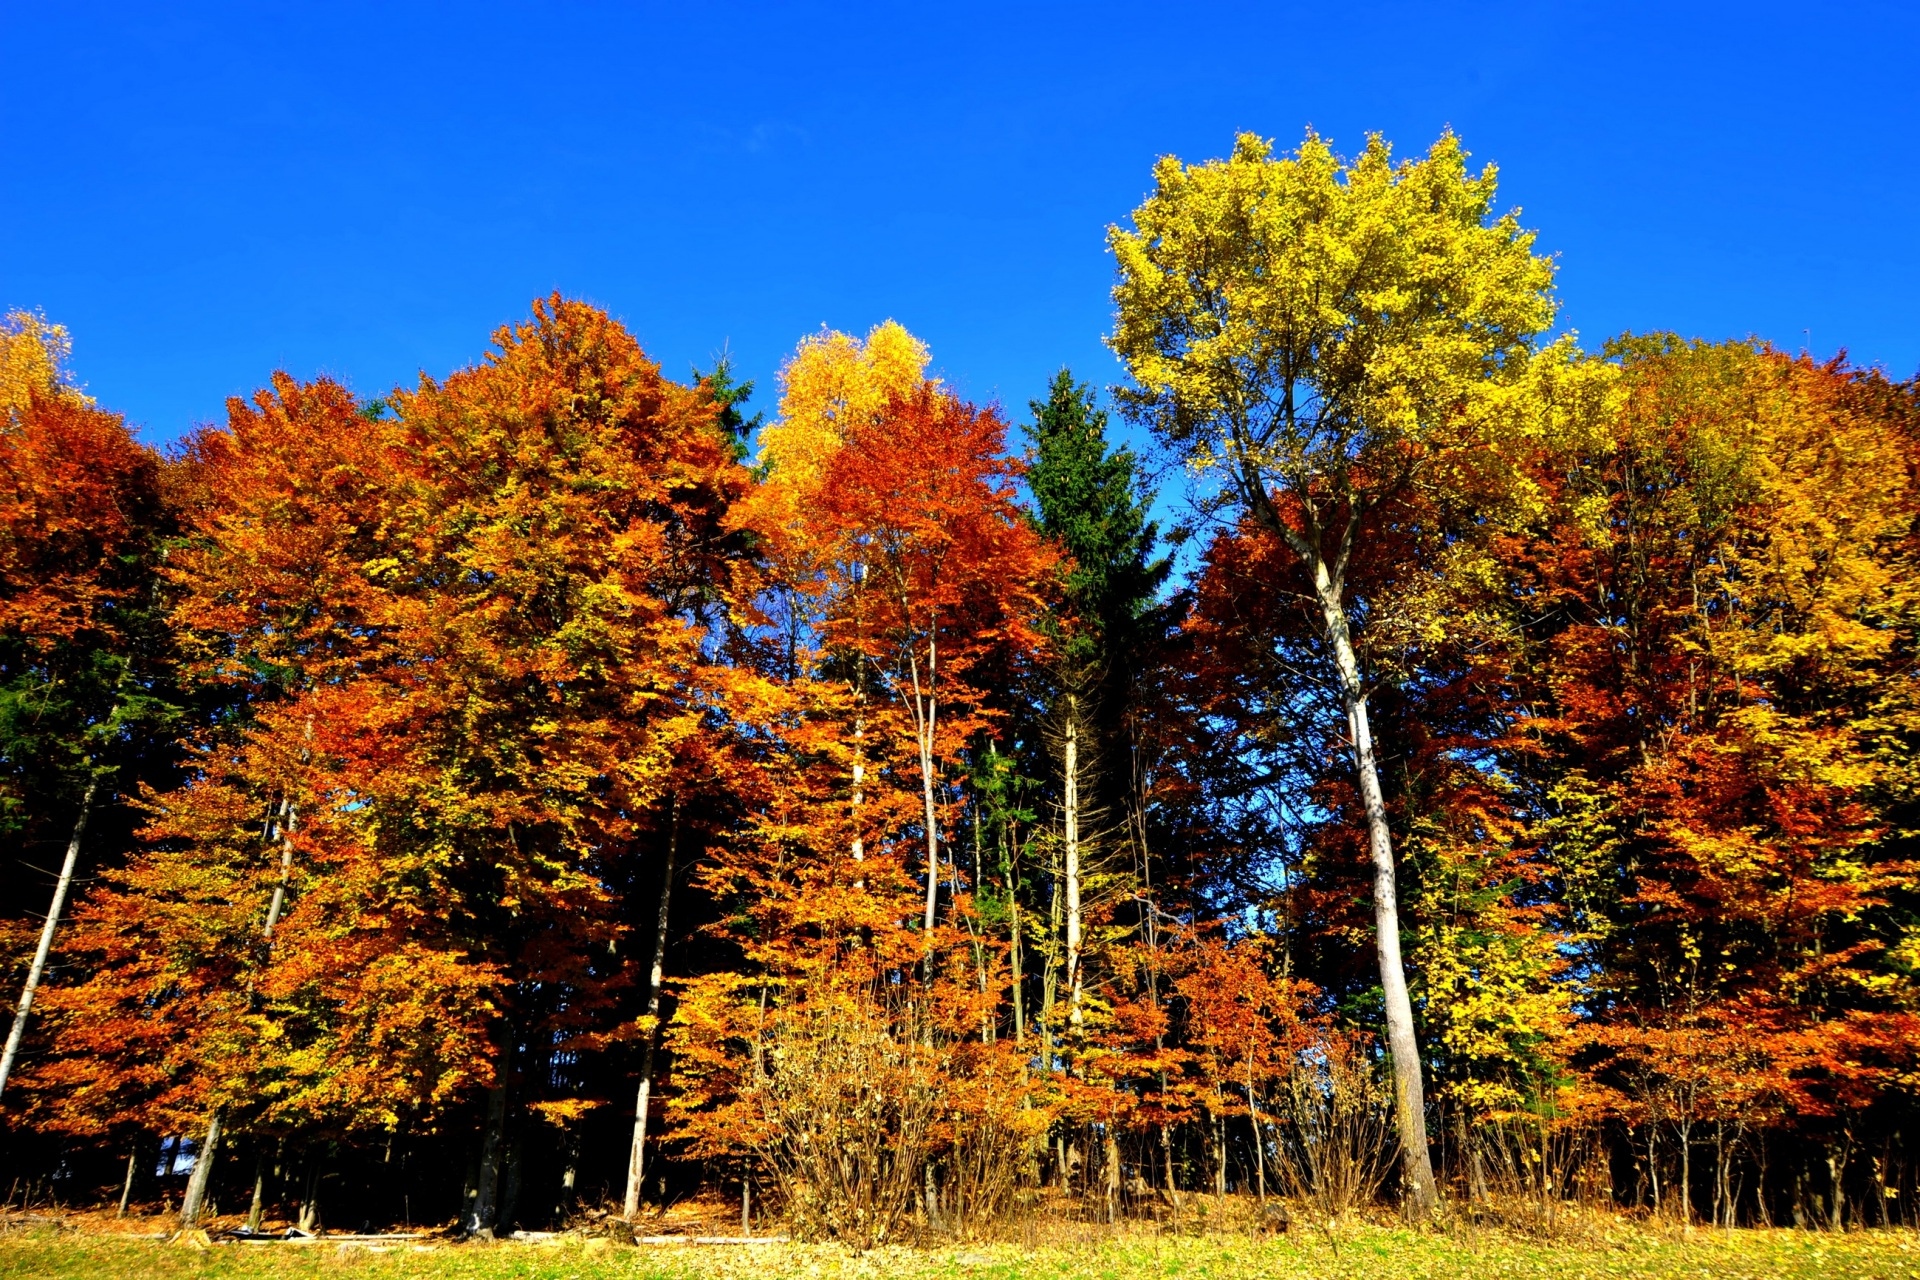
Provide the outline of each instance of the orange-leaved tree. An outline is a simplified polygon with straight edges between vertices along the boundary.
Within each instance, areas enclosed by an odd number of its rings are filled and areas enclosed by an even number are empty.
[[[20,995],[0,1059],[0,1090],[4,1090],[18,1059],[90,825],[110,843],[120,838],[126,821],[119,791],[165,770],[170,753],[168,725],[177,712],[169,637],[158,573],[174,517],[158,456],[135,440],[120,417],[95,408],[63,378],[63,332],[17,315],[0,324],[0,637],[0,831],[29,848],[65,845],[50,899],[6,903],[7,971],[20,979]],[[11,927],[27,909],[40,915],[31,932]]]
[[[126,931],[180,929],[181,945],[149,937],[150,971],[187,963],[152,988],[221,1007],[181,1013],[209,1050],[164,1065],[179,1104],[255,1133],[423,1130],[464,1115],[478,1122],[481,1140],[464,1216],[469,1230],[493,1229],[502,1214],[501,1175],[531,1107],[564,1123],[590,1103],[558,1067],[605,1029],[636,967],[615,945],[628,928],[615,892],[626,864],[655,853],[680,780],[700,775],[693,748],[707,732],[714,666],[705,624],[739,544],[725,512],[747,483],[711,393],[669,382],[604,312],[557,298],[536,305],[532,321],[503,330],[485,363],[363,408],[336,387],[285,382],[196,443],[203,504],[181,606],[208,671],[243,687],[247,715],[208,728],[194,785],[158,805],[151,851],[93,905],[96,950],[119,946]],[[72,1034],[103,1041],[111,1012],[165,1022],[168,1002],[136,1010],[141,964],[112,963],[73,997]],[[218,1151],[212,1124],[196,1172]],[[181,910],[143,909],[170,896]]]
[[[675,1032],[684,1089],[673,1105],[697,1151],[755,1150],[770,1163],[802,1228],[868,1241],[887,1237],[927,1183],[928,1210],[963,1213],[983,1213],[1012,1189],[1005,1150],[1032,1141],[1045,1116],[1022,1108],[1019,1066],[994,1036],[1004,985],[972,941],[969,881],[951,854],[968,749],[992,729],[995,693],[983,678],[1006,653],[1032,647],[1047,553],[1014,506],[1002,421],[922,379],[924,351],[896,326],[882,326],[863,344],[836,334],[807,343],[783,375],[782,416],[763,442],[765,527],[772,581],[764,600],[766,678],[743,696],[738,711],[766,733],[748,829],[714,855],[703,883],[730,910],[715,929],[742,951],[738,969],[688,984]],[[912,372],[912,385],[868,393],[889,375],[889,350]],[[832,397],[817,396],[823,362],[845,365]]]

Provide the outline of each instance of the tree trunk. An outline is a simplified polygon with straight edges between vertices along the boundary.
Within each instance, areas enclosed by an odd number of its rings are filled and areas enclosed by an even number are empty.
[[[566,1128],[563,1143],[564,1157],[560,1193],[555,1212],[555,1218],[563,1228],[571,1218],[576,1202],[580,1149],[580,1136],[576,1126],[570,1125]]]
[[[266,1175],[266,1156],[263,1149],[256,1157],[256,1171],[251,1202],[247,1222],[247,1229],[255,1233],[259,1230],[263,1214],[264,1202],[264,1187]]]
[[[1057,857],[1049,857],[1050,889],[1048,903],[1047,945],[1043,957],[1042,985],[1039,1029],[1044,1070],[1051,1073],[1055,1068],[1057,1021],[1055,1014],[1058,998],[1059,943],[1063,896]]]
[[[1016,1043],[1024,1044],[1025,1026],[1023,984],[1023,954],[1018,886],[1014,858],[1010,855],[1006,862],[1008,898],[1010,910],[1010,949],[1011,997]],[[1004,831],[1002,837],[1011,845],[1013,840]]]
[[[1267,1195],[1264,1159],[1264,1140],[1256,1097],[1251,1060],[1248,1061],[1248,1099],[1252,1138],[1256,1162],[1256,1180],[1258,1198],[1261,1205],[1265,1205]]]
[[[924,921],[928,950],[931,957],[933,931],[937,917],[938,888],[940,864],[934,770],[932,752],[933,724],[929,718],[920,750],[924,817],[926,836],[927,886]],[[929,703],[929,717],[936,711]]]
[[[1662,1191],[1657,1162],[1657,1124],[1650,1120],[1648,1126],[1648,1139],[1647,1143],[1652,1215],[1658,1219],[1662,1208]]]
[[[1826,1158],[1829,1174],[1830,1196],[1828,1211],[1828,1223],[1831,1230],[1841,1232],[1845,1230],[1845,1217],[1844,1178],[1848,1154],[1843,1147],[1829,1146],[1826,1152]]]
[[[852,859],[857,863],[864,862],[864,842],[860,826],[864,806],[865,764],[865,666],[863,661],[857,665],[859,676],[856,687],[856,708],[854,732],[854,760],[852,774],[851,814],[854,828],[851,850]],[[855,888],[864,888],[864,882],[856,878]]]
[[[211,1119],[191,1176],[181,1215],[184,1226],[193,1227],[203,1207],[205,1191],[217,1152],[224,1118],[217,1108]],[[290,837],[295,821],[295,809],[290,799],[283,798],[280,808],[278,837],[282,853],[280,872],[263,926],[263,937],[270,951],[274,931],[284,908],[289,884],[293,851]],[[250,1002],[253,982],[249,979],[248,988]],[[312,730],[309,719],[308,734]]]
[[[45,971],[52,943],[71,885],[98,784],[98,777],[91,777],[87,784],[39,941],[0,1061],[0,1093],[4,1090],[15,1063],[35,997]]]
[[[270,941],[284,908],[290,879],[293,851],[291,836],[296,820],[296,810],[290,798],[283,798],[280,808],[278,838],[282,853],[280,874],[273,893],[263,927],[263,936]]]
[[[1227,1192],[1227,1154],[1224,1115],[1216,1111],[1214,1116],[1215,1126],[1214,1157],[1214,1191],[1216,1196],[1224,1197]]]
[[[1069,694],[1063,753],[1064,870],[1066,901],[1066,959],[1069,1007],[1067,1020],[1077,1038],[1083,1027],[1081,957],[1083,938],[1081,894],[1079,772],[1079,711],[1077,695]]]
[[[198,1151],[182,1206],[180,1218],[183,1228],[191,1229],[196,1226],[203,1210],[222,1132],[222,1115],[217,1109],[209,1121],[208,1128]]]
[[[642,1061],[623,1210],[623,1216],[630,1220],[638,1214],[643,1185],[645,1139],[656,1053],[660,1038],[658,1020],[660,1009],[671,892],[676,869],[680,811],[676,795],[669,800],[671,815],[664,871],[656,918],[656,934],[648,987],[647,1016],[654,1020],[648,1031]]]
[[[513,1232],[517,1224],[518,1205],[522,1183],[522,1161],[523,1149],[522,1126],[515,1125],[515,1135],[506,1143],[506,1153],[503,1163],[502,1189],[496,1223],[496,1235],[507,1235]]]
[[[933,932],[936,920],[939,873],[939,853],[934,756],[938,716],[937,681],[937,640],[930,634],[926,683],[922,685],[916,652],[909,654],[915,726],[921,774],[927,869],[927,883],[924,921],[927,973],[930,981],[933,961]]]
[[[1393,849],[1371,735],[1367,703],[1338,588],[1332,586],[1323,562],[1314,565],[1326,629],[1338,670],[1350,732],[1351,747],[1363,801],[1373,862],[1377,953],[1384,998],[1390,1058],[1394,1074],[1397,1127],[1411,1210],[1416,1218],[1427,1218],[1436,1209],[1438,1197],[1427,1138],[1422,1073],[1401,949],[1396,874]]]
[[[1169,1200],[1177,1210],[1178,1204],[1176,1180],[1169,1125],[1163,1122],[1159,1127],[1159,1135],[1164,1165],[1164,1184]]]
[[[309,1152],[303,1174],[303,1193],[296,1225],[303,1232],[315,1233],[321,1228],[321,1218],[319,1200],[324,1174],[324,1153],[316,1155]]]
[[[1691,1153],[1691,1123],[1679,1125],[1681,1155],[1680,1176],[1679,1183],[1683,1225],[1691,1228],[1693,1212],[1690,1157]]]
[[[497,1220],[497,1195],[500,1178],[507,1095],[507,1075],[510,1064],[510,1050],[502,1052],[499,1067],[499,1079],[488,1095],[488,1108],[479,1163],[471,1202],[463,1227],[468,1235],[484,1233],[491,1237]]]
[[[116,1215],[116,1219],[124,1219],[129,1205],[137,1164],[140,1142],[136,1139],[133,1150],[130,1151],[122,1193]]]

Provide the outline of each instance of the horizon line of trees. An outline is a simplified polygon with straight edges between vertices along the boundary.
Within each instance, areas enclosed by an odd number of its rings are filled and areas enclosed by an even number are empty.
[[[1098,395],[1062,369],[1014,444],[1003,411],[956,397],[901,325],[805,337],[783,368],[770,422],[726,364],[675,382],[602,310],[554,294],[466,369],[373,399],[283,375],[163,456],[71,383],[64,330],[22,311],[0,323],[0,835],[10,845],[0,939],[17,1002],[0,1068],[7,1161],[40,1195],[173,1202],[188,1225],[243,1206],[252,1222],[439,1221],[490,1234],[618,1203],[623,1218],[700,1188],[750,1196],[802,1234],[869,1242],[985,1224],[1048,1197],[1094,1219],[1182,1212],[1191,1194],[1296,1198],[1332,1218],[1384,1197],[1415,1215],[1585,1201],[1716,1224],[1892,1225],[1920,1214],[1906,1143],[1920,1098],[1920,671],[1920,382],[1746,343],[1626,334],[1591,354],[1554,329],[1553,268],[1451,134],[1406,161],[1375,137],[1350,161],[1312,133],[1289,154],[1250,134],[1222,161],[1163,160],[1129,226],[1114,226],[1116,405],[1185,476],[1189,518],[1163,534],[1145,461],[1111,439]]]

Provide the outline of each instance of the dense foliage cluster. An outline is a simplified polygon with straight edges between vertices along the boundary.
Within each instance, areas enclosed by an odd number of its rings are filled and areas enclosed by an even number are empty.
[[[453,1222],[479,1233],[742,1184],[801,1232],[863,1242],[987,1221],[1047,1192],[1108,1221],[1197,1192],[1294,1196],[1333,1216],[1382,1196],[1411,1207],[1584,1196],[1688,1219],[1896,1222],[1920,1209],[1904,1142],[1920,1120],[1920,671],[1920,385],[1751,343],[1631,335],[1594,354],[1553,336],[1552,268],[1450,136],[1410,162],[1375,141],[1350,164],[1313,136],[1289,156],[1252,137],[1205,166],[1165,160],[1130,227],[1115,228],[1117,405],[1186,470],[1189,519],[1163,538],[1143,462],[1111,439],[1095,393],[1062,371],[1015,442],[1003,410],[956,397],[898,324],[802,340],[764,425],[725,366],[676,383],[604,311],[554,296],[464,371],[374,400],[283,376],[162,457],[66,379],[64,331],[22,312],[0,325],[0,827],[10,845],[0,940],[21,997],[0,1078],[9,1162],[64,1195],[183,1196],[182,1212]]]

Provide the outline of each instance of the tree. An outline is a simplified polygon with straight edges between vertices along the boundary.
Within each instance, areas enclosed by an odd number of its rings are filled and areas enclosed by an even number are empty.
[[[1745,1055],[1786,1075],[1770,1124],[1793,1112],[1798,1136],[1823,1145],[1841,1174],[1861,1114],[1905,1106],[1893,1084],[1915,998],[1910,960],[1915,865],[1900,833],[1913,783],[1913,639],[1920,629],[1914,570],[1913,396],[1873,373],[1789,358],[1745,343],[1707,344],[1652,334],[1613,343],[1623,394],[1603,444],[1543,476],[1550,518],[1499,547],[1513,628],[1502,646],[1506,705],[1516,710],[1494,744],[1498,771],[1517,783],[1512,806],[1551,865],[1549,882],[1571,926],[1567,949],[1586,976],[1590,1075],[1641,1098],[1639,1122],[1694,1113],[1660,1092],[1683,1078],[1718,1128],[1744,1128],[1751,1074],[1728,1040],[1737,1028]]]
[[[160,459],[134,439],[120,418],[94,408],[66,384],[59,366],[63,333],[13,317],[0,330],[8,402],[0,426],[0,831],[41,840],[56,823],[66,826],[65,853],[0,1060],[0,1090],[13,1074],[90,824],[115,803],[122,769],[167,755],[163,729],[178,712],[170,698],[170,637],[163,614],[158,571],[174,515],[163,492]]]
[[[393,398],[404,438],[426,472],[400,513],[411,542],[370,568],[395,584],[396,611],[412,662],[385,675],[383,695],[434,708],[428,750],[437,767],[399,797],[413,837],[430,845],[451,840],[449,876],[469,952],[504,975],[495,1040],[500,1065],[490,1093],[467,1229],[492,1230],[511,1214],[509,1102],[568,1103],[540,1095],[547,1064],[599,1015],[630,980],[625,959],[611,951],[623,930],[609,892],[618,865],[649,847],[664,855],[657,816],[682,801],[720,675],[706,647],[712,615],[743,543],[728,514],[748,482],[722,418],[732,400],[666,380],[625,330],[598,309],[556,297],[536,303],[532,320],[496,333],[496,351],[482,364]]]
[[[1127,832],[1133,833],[1140,801],[1136,786],[1115,784],[1118,776],[1136,782],[1128,713],[1146,662],[1153,600],[1172,570],[1169,558],[1154,556],[1158,530],[1148,518],[1136,459],[1128,448],[1108,449],[1105,413],[1095,407],[1092,391],[1063,368],[1052,380],[1046,401],[1033,401],[1032,452],[1025,479],[1036,505],[1039,527],[1060,550],[1066,613],[1053,622],[1045,722],[1058,747],[1062,833],[1062,883],[1065,901],[1065,975],[1071,1024],[1078,1030],[1083,1018],[1083,851],[1101,815],[1122,811]]]
[[[1345,164],[1313,133],[1292,157],[1276,159],[1268,142],[1242,134],[1230,159],[1189,167],[1168,156],[1156,168],[1156,190],[1108,240],[1118,261],[1117,322],[1110,344],[1127,365],[1134,384],[1118,394],[1122,405],[1215,486],[1216,500],[1244,512],[1292,552],[1293,592],[1315,611],[1329,671],[1345,714],[1373,862],[1376,935],[1407,1187],[1416,1212],[1430,1212],[1436,1195],[1426,1136],[1420,1063],[1403,964],[1392,839],[1369,720],[1367,678],[1356,655],[1353,630],[1380,602],[1354,598],[1348,568],[1385,513],[1409,493],[1441,494],[1448,503],[1511,502],[1513,445],[1555,425],[1545,406],[1582,388],[1568,342],[1535,348],[1553,318],[1552,268],[1511,214],[1493,218],[1494,172],[1471,176],[1457,138],[1443,135],[1423,160],[1396,163],[1377,135],[1355,162]],[[1436,567],[1441,550],[1430,542],[1407,571]]]
[[[92,401],[79,391],[65,362],[71,352],[71,339],[64,326],[50,323],[42,314],[16,309],[0,318],[0,415],[12,420],[29,408],[35,397],[58,397],[90,405]]]
[[[537,303],[532,321],[502,331],[488,361],[367,408],[333,384],[282,379],[193,445],[193,535],[179,557],[181,609],[199,664],[240,691],[241,711],[200,731],[194,781],[156,806],[144,854],[91,898],[77,957],[92,977],[65,995],[66,1074],[149,1081],[162,1114],[203,1118],[209,1166],[217,1127],[236,1137],[331,1136],[440,1124],[449,1110],[480,1110],[480,1151],[463,1219],[475,1231],[512,1217],[520,1114],[574,1116],[586,1106],[553,1062],[591,1046],[640,967],[615,945],[627,931],[617,893],[632,862],[661,849],[667,798],[700,787],[699,748],[716,699],[705,623],[740,544],[726,510],[747,485],[713,395],[669,382],[604,312],[556,298]]]
[[[1006,1171],[1048,1113],[1033,1107],[1014,1047],[993,1034],[1005,988],[998,949],[979,937],[965,867],[955,853],[970,749],[992,737],[1001,707],[996,679],[1032,647],[1051,557],[1012,502],[1017,465],[1004,454],[1005,425],[996,412],[964,404],[921,376],[926,353],[898,326],[882,326],[864,343],[832,333],[804,343],[783,374],[782,418],[762,433],[763,488],[754,505],[768,548],[763,681],[736,684],[734,712],[751,731],[758,768],[742,782],[751,797],[739,837],[715,849],[700,882],[723,906],[711,932],[739,949],[740,961],[685,985],[673,1034],[682,1090],[668,1104],[697,1150],[713,1159],[752,1150],[788,1190],[797,1227],[863,1240],[882,1237],[921,1193],[931,1221],[946,1211],[984,1212],[1010,1189]],[[871,395],[872,354],[891,346],[912,383],[888,395]],[[815,396],[824,368],[837,371],[832,396]]]

